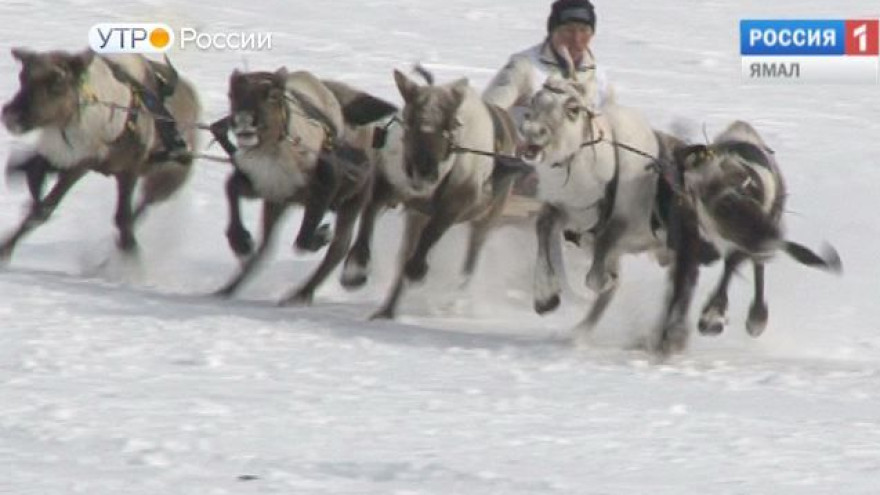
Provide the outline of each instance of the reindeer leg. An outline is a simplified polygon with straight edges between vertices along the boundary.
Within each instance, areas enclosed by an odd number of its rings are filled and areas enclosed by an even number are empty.
[[[9,261],[18,242],[26,235],[40,225],[46,222],[68,192],[85,174],[89,170],[85,167],[77,167],[72,169],[62,171],[52,189],[44,199],[33,203],[30,210],[15,231],[0,244],[0,263],[4,263]]]
[[[310,182],[303,220],[297,237],[295,241],[295,248],[302,251],[315,252],[327,245],[330,241],[332,235],[329,231],[329,225],[320,225],[325,213],[329,210],[339,184],[332,165],[324,160],[319,160],[317,166],[314,179]]]
[[[312,303],[314,293],[332,271],[341,262],[350,246],[355,223],[364,203],[366,193],[363,193],[343,203],[337,210],[335,226],[335,233],[323,260],[314,273],[303,286],[294,293],[282,300],[281,304],[307,305]]]
[[[701,334],[706,335],[717,335],[723,332],[726,318],[726,313],[728,305],[728,289],[730,281],[738,266],[746,259],[746,255],[742,252],[738,251],[734,251],[726,257],[722,276],[718,284],[703,309],[699,320],[698,327]]]
[[[236,170],[227,180],[225,189],[229,211],[229,222],[226,231],[226,236],[230,247],[240,259],[249,255],[253,252],[253,241],[251,235],[244,225],[241,217],[240,200],[243,197],[257,197],[248,178],[242,173]]]
[[[465,287],[469,284],[479,259],[479,255],[484,245],[489,233],[496,224],[498,219],[502,213],[509,197],[511,188],[513,183],[513,177],[508,177],[497,188],[488,212],[481,219],[470,223],[471,227],[465,259],[462,271],[465,278],[463,285]]]
[[[747,332],[753,337],[758,337],[765,331],[768,318],[768,308],[764,298],[765,276],[765,265],[761,262],[753,261],[755,284],[755,290],[754,299],[750,307],[747,323]]]
[[[462,273],[464,280],[462,284],[462,288],[467,287],[475,271],[479,255],[484,245],[491,227],[491,222],[474,222],[470,224],[470,229],[467,249],[463,266],[462,267]]]
[[[236,276],[215,294],[224,297],[228,297],[234,294],[238,290],[241,285],[263,261],[270,246],[280,219],[287,207],[287,203],[279,203],[263,201],[262,236],[261,242],[255,253],[247,259]]]
[[[438,209],[430,218],[422,231],[412,255],[404,266],[404,273],[409,281],[416,282],[423,280],[428,270],[427,257],[429,252],[437,242],[455,222],[455,216],[452,212]]]
[[[558,209],[546,203],[539,212],[536,223],[537,247],[538,245],[534,282],[534,309],[540,315],[554,310],[560,305],[560,286],[558,277],[555,270],[552,254],[554,249],[561,250],[561,241],[558,234],[558,227],[562,219],[562,214]]]
[[[362,212],[356,239],[346,258],[341,276],[341,284],[347,289],[354,289],[363,286],[367,281],[369,275],[371,252],[371,240],[377,216],[384,205],[375,199],[371,199]]]
[[[25,170],[28,188],[34,202],[37,202],[41,199],[44,188],[46,178],[50,169],[50,162],[40,155],[38,155],[27,162],[29,165]]]
[[[23,173],[25,174],[27,186],[33,202],[39,202],[42,197],[43,190],[46,178],[52,167],[50,162],[42,155],[38,154],[33,154],[21,163],[7,163],[7,169],[6,173],[8,177]]]
[[[406,281],[404,269],[404,265],[412,253],[429,218],[417,212],[411,211],[407,213],[403,244],[400,254],[400,267],[391,291],[382,306],[372,315],[370,319],[393,319],[396,314],[396,310],[399,300],[402,295]]]
[[[607,259],[610,253],[621,238],[626,229],[626,222],[621,219],[616,219],[612,218],[606,226],[598,233],[594,246],[593,258],[590,269],[586,277],[586,286],[595,292],[601,293],[611,289],[617,284],[617,273],[607,269]]]
[[[136,250],[137,246],[137,242],[133,232],[133,223],[132,200],[133,193],[137,180],[137,176],[132,173],[125,172],[115,176],[117,183],[117,207],[114,219],[119,235],[117,242],[119,249],[126,253],[130,253]]]
[[[603,315],[613,299],[618,289],[618,284],[613,284],[606,290],[599,293],[597,298],[593,303],[584,319],[577,326],[581,338],[587,337],[591,332]],[[610,267],[609,272],[614,274],[615,278],[619,272],[619,259],[616,259],[609,263]]]
[[[699,274],[699,261],[700,239],[696,214],[693,210],[682,203],[677,203],[671,211],[669,233],[670,241],[675,250],[675,260],[670,270],[671,290],[664,317],[653,350],[664,356],[676,352],[680,352],[686,347],[689,336],[689,330],[686,320]]]

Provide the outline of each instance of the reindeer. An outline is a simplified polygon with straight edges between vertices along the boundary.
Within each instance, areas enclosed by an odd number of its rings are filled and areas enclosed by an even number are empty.
[[[317,269],[302,286],[285,297],[281,304],[311,304],[315,291],[342,259],[349,247],[355,222],[372,189],[374,175],[373,162],[365,151],[371,148],[372,128],[364,124],[383,118],[396,107],[340,83],[333,83],[334,89],[347,97],[346,106],[342,106],[327,85],[306,71],[289,73],[284,67],[274,72],[233,72],[229,82],[230,116],[211,125],[215,136],[232,158],[235,169],[225,185],[230,213],[227,237],[230,247],[242,260],[242,268],[217,294],[224,296],[232,296],[263,261],[284,211],[292,204],[305,204],[305,215],[294,246],[299,250],[317,251],[329,242],[327,253]],[[241,218],[239,202],[242,197],[263,199],[262,239],[256,251]],[[328,227],[319,223],[327,210],[336,211],[335,229],[331,236]],[[229,130],[234,134],[236,145],[227,138]]]
[[[688,332],[685,321],[698,271],[696,261],[710,262],[714,254],[699,238],[694,214],[673,194],[676,177],[670,166],[674,149],[684,144],[676,138],[653,130],[640,113],[612,102],[600,109],[592,108],[589,88],[575,80],[551,76],[533,98],[528,114],[521,125],[524,159],[535,167],[538,175],[538,197],[544,204],[536,222],[538,249],[534,288],[536,313],[544,314],[557,308],[560,303],[560,286],[552,253],[560,251],[561,231],[592,254],[592,262],[585,284],[599,295],[578,328],[584,336],[597,324],[616,292],[620,257],[626,253],[653,252],[662,266],[671,264],[672,289],[664,318],[653,346],[662,353],[680,350],[687,344]],[[682,244],[693,245],[687,251],[678,249]],[[699,254],[696,258],[684,256],[684,252]]]
[[[700,228],[724,257],[724,269],[720,280],[703,309],[698,326],[702,334],[719,335],[724,328],[728,303],[727,291],[733,273],[743,261],[751,260],[754,272],[754,297],[749,310],[746,327],[749,334],[757,338],[766,328],[769,313],[764,296],[764,264],[779,251],[785,252],[801,264],[836,273],[842,272],[841,260],[834,248],[828,245],[821,255],[785,238],[782,220],[786,196],[785,184],[774,154],[754,128],[746,122],[736,120],[709,145],[695,145],[677,150],[676,161],[683,171],[685,189],[698,214]]]
[[[18,243],[23,237],[48,220],[68,191],[90,170],[115,177],[118,191],[115,223],[119,233],[117,245],[123,252],[130,253],[138,248],[133,228],[149,206],[169,198],[185,181],[192,167],[170,155],[157,134],[157,119],[171,119],[182,131],[186,146],[192,151],[196,146],[195,125],[200,109],[195,90],[189,82],[179,78],[170,63],[158,63],[137,55],[99,56],[89,51],[74,54],[58,51],[40,53],[15,47],[11,55],[22,64],[19,92],[2,109],[3,123],[12,134],[18,135],[39,130],[38,138],[26,161],[8,164],[10,172],[22,171],[26,174],[32,204],[17,229],[0,244],[0,260],[9,261]],[[163,98],[167,115],[157,116],[146,108],[144,100]],[[43,186],[49,174],[58,174],[57,180],[49,193],[43,196]],[[132,199],[140,178],[142,193],[138,204],[133,208]]]
[[[406,284],[423,280],[429,269],[427,258],[431,249],[452,225],[467,222],[471,228],[463,270],[467,282],[475,270],[481,248],[503,210],[516,175],[496,163],[497,156],[513,156],[516,142],[514,126],[504,111],[483,102],[465,78],[436,87],[429,72],[422,70],[429,84],[422,87],[395,69],[394,78],[405,103],[399,125],[390,126],[387,147],[380,155],[377,180],[372,200],[365,210],[357,240],[348,256],[343,275],[343,283],[350,287],[362,285],[366,280],[370,258],[369,243],[376,216],[383,207],[400,202],[404,205],[406,220],[400,256],[401,263],[390,293],[373,318],[393,318]]]

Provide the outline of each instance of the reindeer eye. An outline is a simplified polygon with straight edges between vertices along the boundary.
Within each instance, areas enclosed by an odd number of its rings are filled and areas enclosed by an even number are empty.
[[[62,93],[66,89],[65,82],[61,76],[56,74],[54,74],[48,78],[46,84],[46,88],[49,93],[56,94]]]

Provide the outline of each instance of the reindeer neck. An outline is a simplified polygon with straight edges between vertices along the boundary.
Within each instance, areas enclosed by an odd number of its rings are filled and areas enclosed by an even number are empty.
[[[103,58],[96,56],[82,77],[79,89],[80,99],[79,118],[73,125],[81,128],[86,132],[100,136],[106,142],[111,142],[123,132],[125,124],[129,116],[127,110],[133,103],[133,90],[126,84],[115,77],[112,70]]]
[[[457,145],[477,149],[485,150],[490,152],[494,150],[493,144],[494,134],[491,117],[485,103],[470,90],[454,116],[461,124],[453,133],[453,140]]]

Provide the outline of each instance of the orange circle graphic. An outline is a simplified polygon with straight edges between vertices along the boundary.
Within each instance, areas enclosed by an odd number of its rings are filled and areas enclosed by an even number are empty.
[[[150,32],[149,39],[150,43],[153,47],[161,49],[165,47],[170,41],[170,35],[166,29],[160,27],[154,29]]]

